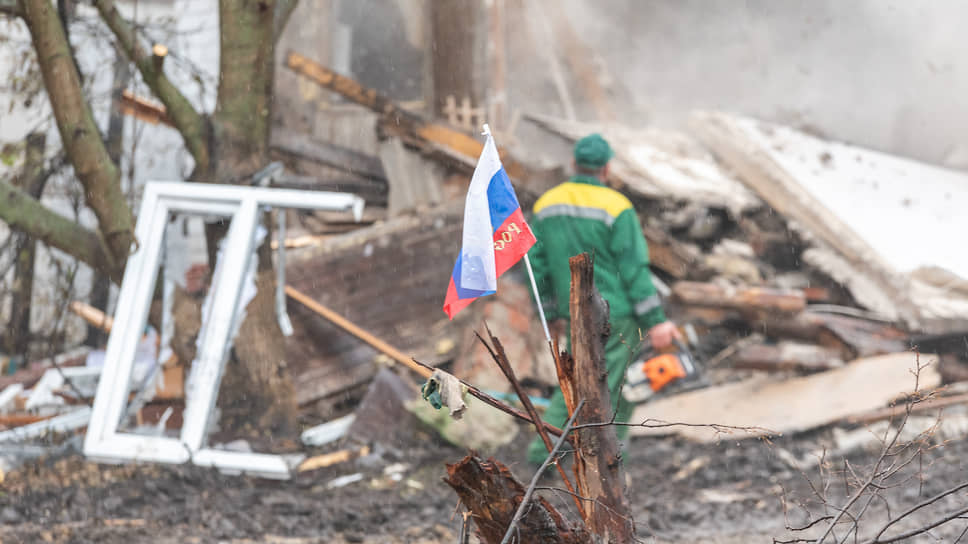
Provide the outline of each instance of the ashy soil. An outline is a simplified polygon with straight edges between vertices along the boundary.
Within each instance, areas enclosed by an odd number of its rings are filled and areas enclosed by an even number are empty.
[[[442,481],[446,463],[459,460],[468,452],[422,435],[418,441],[392,449],[375,447],[371,456],[299,475],[293,480],[284,482],[230,475],[192,466],[140,465],[117,466],[92,464],[76,453],[34,461],[7,475],[0,493],[0,543],[41,542],[74,543],[238,543],[261,542],[285,544],[324,543],[458,543],[463,521],[454,492]],[[827,431],[775,441],[725,439],[717,444],[694,444],[670,437],[632,439],[627,450],[628,492],[641,542],[731,543],[770,542],[814,535],[822,522],[803,532],[787,530],[836,513],[835,509],[853,489],[847,485],[851,475],[863,478],[878,453],[864,452],[845,458],[827,458],[823,474],[817,467],[794,469],[785,459],[812,451],[827,438]],[[929,449],[902,468],[908,479],[898,486],[880,491],[891,504],[891,516],[968,478],[968,443],[960,438]],[[526,483],[534,470],[523,460],[528,435],[523,426],[516,442],[493,453]],[[963,492],[945,498],[899,527],[907,529],[968,503],[968,496]],[[907,542],[956,542],[968,522],[958,519]],[[542,494],[571,519],[578,519],[569,496],[555,489],[558,475],[542,480]],[[861,520],[862,533],[873,531],[888,518],[882,500],[876,500]],[[331,487],[335,478],[358,473],[363,477],[342,487]]]

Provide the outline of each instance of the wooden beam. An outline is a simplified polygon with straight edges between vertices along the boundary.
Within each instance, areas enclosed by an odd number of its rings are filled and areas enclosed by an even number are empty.
[[[69,309],[83,319],[89,324],[99,328],[105,332],[110,334],[113,324],[113,318],[100,310],[86,303],[79,301],[74,301],[69,304]]]
[[[795,314],[801,312],[806,306],[806,299],[802,291],[796,290],[777,289],[762,287],[744,287],[724,286],[719,284],[681,281],[672,285],[673,296],[683,304],[709,307],[730,308],[742,310],[766,310],[788,314]]]
[[[170,127],[175,128],[174,122],[170,119],[164,106],[135,95],[130,90],[124,90],[121,95],[120,100],[120,111],[125,115],[133,116],[140,120],[153,124],[163,124]]]
[[[784,341],[774,345],[756,344],[744,346],[732,357],[732,368],[739,368],[771,371],[788,370],[794,370],[811,372],[829,370],[840,367],[844,365],[843,356],[839,350],[812,344]]]
[[[286,285],[285,290],[286,294],[319,315],[325,318],[416,373],[425,379],[429,379],[435,369],[412,358],[408,358],[401,352],[348,320],[340,315],[290,286]],[[524,421],[534,423],[533,419],[523,412],[511,407],[473,386],[462,381],[468,393],[489,405]],[[550,433],[560,437],[562,430],[545,422],[538,422]]]
[[[327,166],[343,170],[370,180],[381,181],[386,181],[387,177],[379,157],[368,155],[334,144],[315,141],[307,136],[286,131],[273,131],[270,140],[270,146],[273,150],[305,159]]]
[[[648,245],[650,264],[660,269],[676,279],[682,279],[696,273],[697,269],[701,264],[699,257],[696,253],[690,250],[660,229],[643,224],[642,229]]]
[[[303,472],[315,470],[331,466],[335,464],[346,462],[364,456],[369,455],[370,451],[369,446],[363,446],[357,449],[345,449],[316,456],[305,459],[297,468],[297,472]]]
[[[434,152],[438,146],[469,160],[471,165],[475,164],[483,149],[483,142],[476,138],[449,127],[428,121],[413,113],[404,110],[387,97],[372,89],[364,86],[352,79],[336,73],[304,56],[290,51],[287,56],[286,67],[329,90],[337,93],[349,100],[384,116],[384,122],[380,124],[384,131],[398,136],[407,143],[417,146],[426,152]],[[520,181],[527,179],[530,171],[525,165],[511,158],[506,150],[498,147],[505,170],[510,178]]]

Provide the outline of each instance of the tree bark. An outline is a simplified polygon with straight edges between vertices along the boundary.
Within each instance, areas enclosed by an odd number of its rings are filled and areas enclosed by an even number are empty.
[[[25,232],[15,232],[12,237],[15,256],[10,319],[5,340],[7,354],[23,357],[24,361],[28,360],[30,336],[31,303],[33,291],[34,265],[36,254],[36,240]],[[46,137],[42,132],[28,135],[23,169],[19,185],[28,191],[32,198],[39,199],[47,178],[43,174]]]
[[[218,183],[244,183],[268,162],[273,77],[275,8],[273,1],[245,2],[222,0],[220,4],[220,78],[216,110],[213,117],[215,151],[212,176]],[[284,339],[278,325],[274,305],[274,276],[270,244],[270,235],[258,249],[257,294],[246,310],[246,317],[235,340],[233,355],[220,396],[223,407],[246,406],[249,421],[255,420],[252,430],[271,440],[294,437],[297,429],[297,409],[293,384],[285,360]],[[223,421],[229,429],[244,433],[243,419],[228,417]],[[221,228],[208,229],[218,240]],[[232,409],[226,409],[226,416],[231,416]]]
[[[596,425],[580,428],[584,424],[608,422],[612,417],[604,349],[605,341],[609,334],[607,305],[595,287],[593,263],[587,253],[569,258],[571,274],[570,308],[572,345],[574,364],[570,387],[561,389],[572,395],[572,402],[568,403],[570,413],[581,398],[585,400],[585,405],[577,419],[575,441],[575,461],[574,468],[579,495],[587,499],[584,515],[586,523],[593,532],[611,543],[634,543],[634,528],[628,500],[624,492],[624,470],[621,460],[617,436],[613,427],[608,425]]]
[[[121,109],[121,97],[131,78],[131,73],[128,62],[122,51],[118,50],[115,57],[112,87],[112,102],[109,116],[106,145],[112,161],[117,165],[121,164],[123,148],[124,126],[124,119]],[[111,282],[107,276],[98,274],[94,279],[89,296],[89,303],[96,308],[106,312],[108,308]],[[107,333],[96,325],[88,324],[84,344],[98,349],[107,343]]]
[[[106,247],[111,276],[119,278],[134,241],[132,214],[121,190],[119,170],[111,160],[84,95],[65,32],[55,8],[49,0],[22,0],[23,16],[30,31],[53,112],[64,147],[78,177],[85,189],[86,202],[98,219],[100,233]]]
[[[155,57],[147,52],[133,26],[121,16],[112,0],[95,0],[95,4],[102,18],[112,31],[118,41],[119,46],[137,67],[145,82],[164,105],[168,116],[182,137],[186,146],[196,163],[195,167],[197,172],[206,172],[210,164],[209,135],[206,122],[203,116],[198,113],[178,88],[174,86],[164,73],[163,65],[155,62]]]
[[[63,251],[103,273],[110,274],[113,279],[120,282],[121,270],[111,266],[97,233],[85,228],[49,209],[28,194],[0,178],[0,218],[13,230],[28,233],[40,242]]]

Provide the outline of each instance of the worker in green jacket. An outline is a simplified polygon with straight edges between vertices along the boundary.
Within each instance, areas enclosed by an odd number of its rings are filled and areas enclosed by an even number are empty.
[[[605,355],[612,406],[616,422],[627,422],[634,406],[622,397],[621,391],[627,367],[637,353],[643,341],[650,341],[655,349],[665,348],[680,336],[677,327],[666,319],[649,267],[648,249],[636,212],[628,198],[604,185],[613,152],[606,140],[596,133],[577,141],[574,147],[574,177],[547,191],[535,203],[529,224],[537,239],[529,254],[545,314],[553,329],[568,331],[570,280],[569,258],[584,252],[593,256],[595,286],[609,305],[610,334],[605,345]],[[561,427],[567,421],[568,415],[562,392],[557,389],[544,416],[545,421]],[[547,450],[539,437],[528,448],[528,461],[538,465],[547,457]],[[616,430],[621,441],[627,436],[628,426],[618,426]],[[568,351],[572,347],[568,337]]]

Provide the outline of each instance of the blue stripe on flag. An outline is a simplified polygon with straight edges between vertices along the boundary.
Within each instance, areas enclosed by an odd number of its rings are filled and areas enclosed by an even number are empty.
[[[487,193],[492,228],[496,231],[506,221],[509,216],[517,210],[520,206],[510,181],[503,167],[492,176],[488,186]]]
[[[464,299],[484,296],[496,293],[496,290],[488,290],[484,291],[480,290],[462,288],[460,283],[462,263],[463,256],[459,254],[452,273],[452,276],[457,294],[459,299]]]

